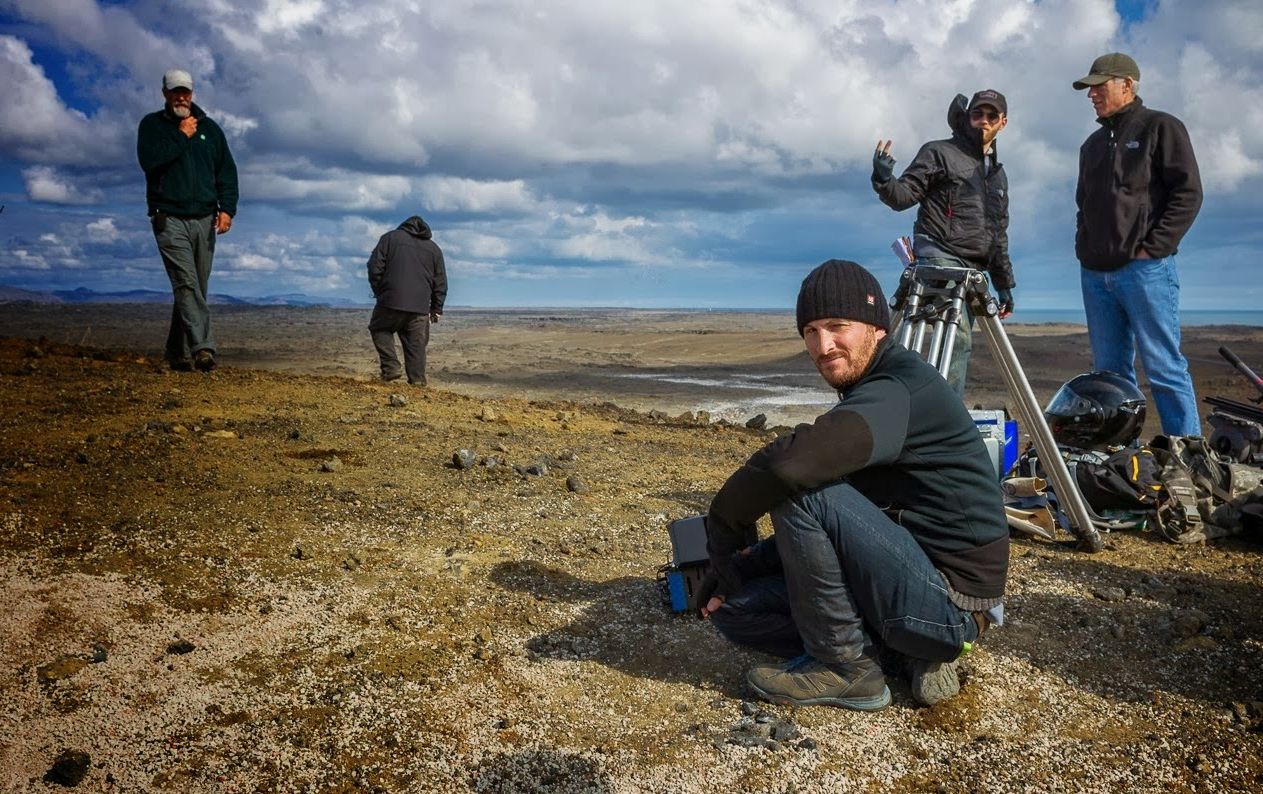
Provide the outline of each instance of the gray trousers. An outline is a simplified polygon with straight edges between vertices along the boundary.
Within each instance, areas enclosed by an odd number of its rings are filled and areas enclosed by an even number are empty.
[[[207,295],[215,245],[214,214],[198,218],[181,218],[160,213],[151,218],[156,241],[172,288],[174,301],[170,327],[165,347],[165,358],[172,363],[187,361],[199,350],[215,351]]]
[[[410,384],[426,385],[426,352],[430,331],[429,315],[395,310],[378,305],[374,309],[369,325],[371,336],[379,357],[382,379],[387,381],[398,379],[402,374],[394,343],[394,335],[398,335],[404,351],[404,369]]]

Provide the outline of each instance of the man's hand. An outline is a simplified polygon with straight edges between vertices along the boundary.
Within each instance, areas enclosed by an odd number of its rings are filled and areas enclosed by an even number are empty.
[[[1004,319],[1008,317],[1013,313],[1014,307],[1014,298],[1011,289],[1004,288],[997,290],[998,301],[1000,305],[999,318]]]
[[[700,615],[702,619],[708,619],[713,613],[717,612],[724,603],[724,598],[717,596],[713,596],[706,601],[705,605],[700,610]]]
[[[893,177],[893,170],[896,161],[890,153],[893,140],[879,141],[873,159],[873,170],[872,181],[876,184],[883,184],[890,181]]]
[[[439,323],[442,316],[442,313],[434,313],[432,312],[429,318],[431,323],[435,324]]]
[[[226,233],[231,229],[232,223],[232,216],[225,212],[220,211],[217,216],[215,225],[215,229],[218,234],[222,234]]]
[[[186,137],[191,138],[196,133],[198,125],[196,117],[189,116],[180,121],[179,129]]]

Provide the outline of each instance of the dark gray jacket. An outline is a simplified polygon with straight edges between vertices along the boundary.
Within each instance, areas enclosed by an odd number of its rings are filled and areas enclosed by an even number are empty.
[[[888,337],[881,341],[868,371],[843,396],[837,405],[810,424],[803,424],[759,450],[730,477],[711,502],[707,521],[708,548],[723,594],[735,593],[743,575],[732,559],[732,553],[757,541],[755,522],[775,506],[796,495],[844,479],[911,534],[957,593],[989,603],[1003,596],[1008,567],[1009,533],[1000,488],[979,431],[959,398],[932,366]]]
[[[1199,212],[1203,196],[1198,166],[1185,126],[1172,115],[1144,107],[1139,96],[1131,104],[1112,115],[1097,121],[1101,126],[1089,136],[1081,148],[1077,193],[1076,255],[1084,268],[1101,271],[1116,270],[1134,259],[1141,248],[1155,259],[1173,255]]]
[[[379,306],[400,311],[422,314],[441,314],[447,293],[447,282],[444,259],[441,249],[433,242],[431,229],[420,216],[411,216],[396,229],[382,236],[367,262],[368,279]]]
[[[913,232],[929,237],[945,251],[990,274],[992,285],[998,289],[1012,289],[1015,285],[1008,249],[1007,227],[1009,219],[1007,178],[1002,164],[998,162],[994,141],[987,165],[984,161],[981,133],[969,125],[966,97],[958,94],[948,108],[948,122],[953,134],[950,139],[932,141],[924,144],[900,177],[883,183],[873,182],[873,187],[884,204],[898,211],[920,204]]]

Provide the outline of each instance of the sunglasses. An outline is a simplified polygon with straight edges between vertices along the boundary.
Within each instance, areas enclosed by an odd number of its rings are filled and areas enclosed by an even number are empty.
[[[970,111],[970,117],[973,119],[984,119],[989,122],[994,122],[1000,120],[1001,114],[996,111],[980,108],[976,108]]]

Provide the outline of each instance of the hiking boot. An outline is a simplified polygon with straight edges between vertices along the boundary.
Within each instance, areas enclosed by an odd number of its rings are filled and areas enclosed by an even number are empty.
[[[197,350],[194,355],[193,366],[200,371],[205,372],[209,372],[215,369],[217,365],[212,351],[208,349]]]
[[[185,358],[183,359],[169,359],[167,363],[169,367],[172,371],[183,372],[189,372],[193,371],[193,359]]]
[[[933,662],[917,659],[909,659],[911,693],[916,702],[925,706],[933,706],[942,701],[957,695],[960,690],[960,686],[956,662]]]
[[[747,683],[763,699],[782,705],[830,705],[865,711],[876,711],[891,704],[891,695],[879,665],[869,657],[861,657],[853,662],[837,665],[827,665],[808,655],[802,655],[782,665],[760,665],[747,672]]]

